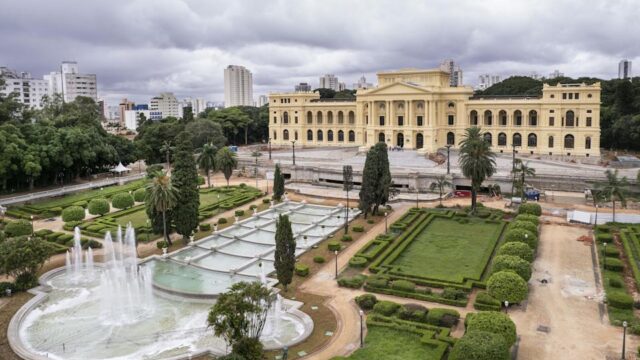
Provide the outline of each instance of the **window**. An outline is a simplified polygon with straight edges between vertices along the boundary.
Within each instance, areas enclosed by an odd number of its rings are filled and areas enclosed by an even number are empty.
[[[473,126],[477,126],[478,124],[478,116],[477,111],[473,110],[470,114],[470,124]]]
[[[586,112],[590,114],[592,113],[592,110],[587,110]]]
[[[403,126],[404,121],[403,120],[403,116],[398,116],[397,120],[398,124],[398,126]]]
[[[488,143],[490,145],[492,145],[492,134],[487,132],[487,133],[484,134],[484,141]]]
[[[289,140],[289,133],[287,129],[284,129],[283,132],[283,139],[285,140]]]
[[[417,121],[416,119],[417,126],[423,126],[423,116],[417,116]]]
[[[522,146],[522,139],[520,134],[518,133],[514,133],[516,134],[513,134],[512,144],[515,146]]]
[[[294,140],[296,140],[297,142],[298,138],[298,131],[295,131],[294,134]]]
[[[298,116],[295,116],[294,119],[295,124],[298,124]]]
[[[288,112],[284,112],[283,115],[283,122],[284,124],[288,124],[289,122]]]
[[[307,141],[313,141],[313,132],[312,130],[308,130],[307,133]]]
[[[449,102],[448,104],[448,108],[454,108],[455,106],[456,105],[452,102]]]
[[[587,127],[591,127],[592,125],[592,117],[587,117],[586,120],[586,125]]]
[[[333,132],[334,131],[330,130],[328,132],[328,140],[329,142],[333,142]]]
[[[323,122],[323,115],[321,111],[318,111],[317,114],[316,118],[317,124],[322,124]]]
[[[344,132],[341,130],[339,130],[338,133],[338,142],[344,142]]]
[[[569,93],[568,95],[568,99],[573,99],[573,93]]]
[[[275,130],[273,133],[273,140],[277,140],[277,133]]]
[[[553,136],[549,136],[548,141],[548,146],[549,148],[553,148],[554,146],[554,138]]]
[[[312,124],[313,121],[313,117],[312,112],[308,111],[307,114],[307,124]]]
[[[448,132],[447,135],[447,145],[455,145],[455,136],[453,132]]]
[[[592,98],[592,94],[588,94],[587,96],[588,98]]]
[[[570,127],[576,126],[575,125],[575,116],[573,111],[570,110],[566,112],[565,122],[565,126]]]
[[[531,110],[529,113],[529,126],[537,126],[537,113],[535,110]]]
[[[351,142],[355,142],[355,133],[352,129],[350,132],[349,130],[348,137],[348,141]]]
[[[562,98],[566,100],[567,99],[567,95],[568,94],[564,93],[562,94]]]
[[[553,117],[549,117],[549,126],[554,126],[555,118]]]
[[[424,139],[423,134],[419,133],[416,136],[416,149],[422,149],[424,146]]]
[[[344,122],[344,116],[342,111],[339,111],[338,114],[338,124],[343,124]]]
[[[537,147],[537,137],[534,133],[530,133],[528,136],[528,147]]]
[[[380,126],[384,126],[385,124],[385,117],[383,116],[379,116],[379,124]]]
[[[564,147],[568,149],[573,149],[574,147],[574,136],[569,134],[570,135],[566,135],[564,139]]]
[[[551,93],[550,98],[555,98],[555,96],[556,95],[552,94]]]
[[[520,110],[516,110],[514,113],[514,125],[517,126],[522,126],[522,114]]]
[[[492,113],[490,110],[486,110],[484,113],[484,125],[487,126],[491,126],[492,124]]]
[[[575,93],[574,97],[577,101],[579,98],[579,93]]]
[[[507,115],[506,111],[502,110],[499,113],[499,125],[502,126],[507,126]]]
[[[586,137],[585,142],[585,148],[587,149],[591,149],[591,137]]]
[[[379,142],[383,142],[384,144],[385,140],[385,134],[383,133],[379,133],[378,140]]]
[[[355,115],[353,111],[350,111],[348,114],[348,123],[351,124],[355,124]]]
[[[318,130],[317,133],[317,140],[318,142],[323,141],[323,132],[322,130]]]
[[[501,133],[498,134],[498,146],[506,146],[507,144],[507,138],[506,134],[501,132]]]
[[[278,123],[277,122],[277,118],[278,117],[274,116],[273,121],[274,124]]]
[[[448,115],[448,124],[449,126],[453,126],[455,123],[455,116],[453,115]]]
[[[330,110],[327,114],[327,124],[333,124],[333,112],[331,111]]]

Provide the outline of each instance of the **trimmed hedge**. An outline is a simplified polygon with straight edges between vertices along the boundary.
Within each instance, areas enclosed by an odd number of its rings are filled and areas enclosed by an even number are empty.
[[[157,242],[156,245],[158,249],[168,248],[169,247],[168,242],[164,240],[161,240]]]
[[[31,235],[33,231],[33,228],[29,220],[20,219],[20,220],[10,222],[4,227],[4,231],[8,237],[14,237]]]
[[[365,294],[355,297],[355,301],[361,309],[366,311],[368,310],[372,310],[376,303],[377,303],[377,299],[375,295],[371,294]]]
[[[329,241],[327,244],[329,252],[330,251],[340,251],[341,247],[341,245],[339,242],[335,241]]]
[[[341,241],[346,242],[350,242],[354,239],[349,235],[346,235],[346,234],[341,237]]]
[[[84,200],[80,200],[82,201],[78,201],[71,204],[73,206],[79,206],[83,208],[87,208],[88,204],[88,201]]]
[[[89,213],[93,215],[103,215],[109,213],[110,209],[110,205],[108,201],[105,199],[97,198],[99,199],[93,199],[89,202],[88,209]]]
[[[450,327],[454,326],[458,323],[460,316],[459,312],[453,309],[433,308],[427,313],[426,320],[427,323],[433,325],[446,327]]]
[[[605,256],[616,257],[618,257],[620,253],[618,249],[614,246],[608,246],[604,251]]]
[[[622,292],[613,292],[609,291],[606,295],[608,305],[620,309],[633,309],[633,303],[634,301],[632,296]]]
[[[202,231],[210,231],[211,229],[211,224],[207,223],[204,223],[199,225],[199,230]]]
[[[396,303],[389,301],[379,301],[374,305],[373,309],[374,313],[377,313],[386,316],[391,316],[397,313],[400,308],[400,305]]]
[[[135,190],[133,193],[134,200],[137,202],[144,202],[146,197],[146,190],[145,188],[142,188]]]
[[[502,303],[507,300],[512,304],[516,304],[521,302],[527,298],[528,294],[528,286],[526,281],[521,277],[515,273],[510,271],[501,271],[491,275],[487,283],[487,293]]]
[[[315,264],[316,263],[325,263],[325,261],[326,261],[324,257],[320,256],[314,256],[313,260]]]
[[[224,224],[228,223],[228,220],[225,218],[219,218],[217,222],[217,224]]]
[[[391,288],[395,290],[403,291],[408,292],[414,292],[416,287],[415,283],[412,282],[407,280],[395,280],[391,282]]]
[[[535,234],[527,230],[523,229],[515,229],[511,229],[506,232],[504,243],[515,242],[519,242],[526,243],[530,248],[535,249],[537,246],[537,238]]]
[[[492,273],[500,272],[505,270],[514,272],[527,281],[531,278],[531,268],[530,263],[524,260],[519,257],[511,255],[499,255],[494,258],[492,269]]]
[[[477,331],[465,335],[455,343],[448,357],[449,360],[506,360],[510,359],[508,349],[503,339],[499,335],[489,332]]]
[[[401,308],[398,314],[398,317],[403,320],[411,321],[415,322],[419,322],[421,323],[426,321],[426,316],[428,312],[428,309],[421,305],[408,303],[410,304],[404,304]]]
[[[482,310],[489,311],[489,310],[498,311],[501,309],[501,303],[496,299],[491,296],[485,291],[481,291],[477,293],[476,298],[474,304],[474,309],[478,310]]]
[[[526,221],[532,223],[537,226],[539,225],[539,217],[535,215],[529,214],[519,214],[521,215],[517,215],[515,218],[516,221]]]
[[[357,289],[361,288],[367,278],[365,275],[355,275],[357,276],[349,277],[342,277],[338,279],[338,285],[342,287]]]
[[[132,195],[126,192],[122,192],[114,195],[111,200],[112,202],[112,206],[117,209],[126,209],[131,207],[135,204],[134,199]]]
[[[534,234],[537,234],[538,231],[537,226],[530,222],[526,221],[514,221],[509,225],[510,229],[524,229],[529,231]]]
[[[353,232],[364,232],[364,227],[362,226],[353,226],[352,229]]]
[[[613,235],[608,233],[600,233],[596,235],[596,240],[600,243],[605,243],[603,242],[612,243],[613,241]]]
[[[72,222],[81,221],[85,218],[86,212],[85,214],[85,209],[79,206],[72,206],[65,208],[62,213],[62,220],[66,223]]]
[[[363,268],[367,266],[368,260],[365,258],[357,256],[353,256],[349,261],[349,265],[350,267],[359,268]]]
[[[624,268],[623,262],[620,260],[616,258],[606,257],[604,264],[605,269],[617,272],[622,272]]]
[[[524,203],[519,206],[518,210],[518,214],[530,214],[532,215],[541,216],[542,212],[541,207],[539,204],[535,203]]]
[[[468,333],[478,331],[484,331],[493,333],[501,336],[505,340],[507,347],[511,347],[515,343],[517,335],[516,334],[516,326],[506,313],[494,311],[484,311],[486,312],[472,313],[467,316],[466,332]]]
[[[240,217],[245,215],[245,211],[243,210],[237,210],[234,212],[235,216]]]
[[[305,277],[309,275],[310,271],[309,266],[304,264],[296,264],[295,267],[295,271],[296,275],[303,277]]]
[[[510,242],[502,245],[497,252],[497,256],[504,255],[509,255],[516,256],[529,263],[533,261],[533,251],[527,244],[519,242]]]

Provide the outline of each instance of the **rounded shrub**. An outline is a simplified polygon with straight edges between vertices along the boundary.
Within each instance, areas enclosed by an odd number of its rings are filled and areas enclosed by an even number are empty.
[[[621,288],[623,287],[623,283],[620,279],[616,278],[611,278],[608,280],[610,286],[616,288]]]
[[[465,334],[462,338],[455,343],[448,357],[449,360],[509,360],[509,350],[503,339],[498,335],[490,332],[480,331],[477,331]]]
[[[134,199],[132,195],[128,193],[124,192],[123,193],[119,193],[114,195],[111,200],[112,201],[112,205],[114,208],[121,209],[126,209],[132,207],[134,204]]]
[[[516,221],[524,221],[529,222],[537,226],[539,225],[539,217],[535,215],[529,214],[519,214],[521,215],[517,215],[515,218]]]
[[[499,335],[504,339],[507,346],[510,347],[515,344],[516,338],[516,326],[506,313],[494,311],[484,311],[473,314],[467,322],[466,332],[468,333],[476,331],[485,331]]]
[[[404,304],[401,308],[398,314],[398,317],[403,320],[418,322],[422,322],[426,321],[426,316],[428,312],[428,309],[422,305],[409,303],[410,304]]]
[[[271,199],[267,198],[263,198],[262,201],[263,204],[269,204]]]
[[[249,209],[252,210],[257,209],[257,205],[253,204],[249,206]]]
[[[217,224],[225,224],[229,221],[225,218],[219,218],[217,222]]]
[[[511,229],[506,232],[505,237],[505,243],[514,242],[519,242],[526,243],[531,249],[535,249],[537,246],[537,238],[535,234],[527,230],[523,229]]]
[[[632,309],[634,301],[632,296],[622,292],[609,291],[606,295],[607,302],[609,306],[620,309]]]
[[[360,289],[365,282],[367,278],[367,276],[360,274],[350,277],[342,277],[338,279],[338,285],[342,287],[346,287],[356,289]]]
[[[103,215],[109,213],[110,209],[110,205],[108,201],[105,199],[98,198],[100,199],[93,199],[89,202],[88,209],[89,213],[93,215]]]
[[[210,231],[211,229],[211,224],[205,223],[199,225],[199,230],[202,231]]]
[[[521,277],[527,282],[531,277],[531,268],[530,263],[516,256],[512,255],[499,255],[494,258],[492,272],[494,273],[507,270],[508,271],[513,271]]]
[[[528,297],[528,286],[526,281],[516,273],[509,271],[501,271],[491,275],[487,283],[487,290],[488,294],[501,302],[508,301],[512,304],[520,303]]]
[[[510,242],[502,245],[498,250],[497,255],[509,255],[516,256],[530,263],[533,261],[533,251],[527,244],[519,242]]]
[[[243,210],[236,210],[234,214],[236,215],[234,216],[240,217],[245,215],[245,211]]]
[[[137,202],[144,202],[145,200],[146,194],[146,190],[145,188],[142,188],[135,190],[133,193],[134,200]]]
[[[333,251],[338,251],[341,249],[341,245],[339,242],[335,241],[329,241],[327,245],[328,246],[328,250]]]
[[[16,221],[10,222],[5,226],[4,231],[7,237],[14,237],[30,235],[32,234],[33,230],[32,226],[30,221],[22,219]]]
[[[48,211],[55,216],[58,216],[62,214],[63,208],[61,207],[51,207],[53,208],[49,208]]]
[[[519,206],[518,210],[518,214],[529,214],[537,216],[541,216],[542,212],[541,207],[539,204],[535,203],[524,203]]]
[[[389,280],[385,277],[377,275],[368,278],[366,282],[368,287],[369,286],[375,288],[386,288],[388,285]]]
[[[197,185],[203,185],[205,184],[205,180],[204,177],[200,176],[198,176],[197,179]]]
[[[80,200],[82,201],[78,201],[71,204],[73,206],[79,206],[83,208],[87,208],[88,204],[88,202],[84,200]]]
[[[362,310],[369,310],[373,309],[373,308],[377,302],[377,299],[375,295],[371,294],[365,294],[355,297],[355,301]]]
[[[433,308],[427,313],[426,322],[432,325],[439,326],[447,327],[451,327],[457,324],[459,320],[460,316],[459,312],[453,309]]]
[[[374,313],[377,313],[386,316],[391,316],[397,313],[400,308],[400,305],[396,303],[389,301],[379,301],[374,305],[373,309]]]
[[[604,242],[608,243],[612,243],[613,241],[613,235],[608,233],[600,233],[596,235],[596,240],[600,243],[604,243]]]
[[[358,256],[353,256],[349,261],[349,265],[350,267],[359,268],[365,268],[368,261],[366,258]]]
[[[616,258],[608,257],[607,257],[603,260],[605,260],[605,264],[604,265],[605,269],[617,272],[622,272],[624,267],[622,261]]]
[[[604,251],[605,256],[616,257],[618,257],[620,253],[619,254],[619,250],[614,246],[608,246]]]
[[[323,263],[325,262],[325,258],[321,256],[314,256],[313,260],[315,264],[316,263]]]
[[[411,282],[412,281],[405,280],[399,279],[401,280],[395,280],[391,282],[391,287],[392,289],[401,291],[406,292],[414,292],[416,287],[415,283]]]
[[[65,208],[62,213],[62,220],[66,223],[80,221],[84,219],[86,214],[84,208],[83,208],[79,206],[70,206],[66,208]]]
[[[376,222],[372,219],[368,219],[367,222],[369,224],[373,224]]]
[[[295,267],[295,271],[296,275],[303,277],[304,277],[308,276],[310,272],[309,267],[308,265],[302,264],[296,264]]]
[[[449,287],[445,287],[440,295],[442,298],[452,300],[463,300],[467,298],[467,296],[466,292],[460,289]]]
[[[341,241],[346,242],[350,242],[354,239],[349,235],[346,235],[346,234],[341,237]]]
[[[364,232],[364,227],[362,226],[353,226],[352,229],[353,232]]]
[[[156,243],[157,248],[159,249],[168,248],[168,242],[164,240],[161,240]]]
[[[537,234],[538,231],[537,226],[530,222],[526,221],[520,221],[516,220],[510,224],[510,229],[524,229],[529,231],[534,234]]]

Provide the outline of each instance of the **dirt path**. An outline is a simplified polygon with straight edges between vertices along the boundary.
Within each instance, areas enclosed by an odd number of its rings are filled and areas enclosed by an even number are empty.
[[[620,358],[622,335],[622,329],[610,326],[606,314],[601,321],[598,304],[602,294],[596,286],[591,252],[591,248],[576,240],[579,236],[588,234],[588,230],[580,227],[553,224],[542,226],[539,251],[537,259],[534,263],[534,273],[531,281],[527,311],[519,310],[510,311],[510,315],[515,322],[521,339],[518,355],[518,360],[537,359],[591,359]],[[632,360],[638,344],[637,336],[627,336],[627,354],[631,353]],[[549,333],[538,331],[539,326],[549,327]],[[539,282],[544,278],[550,282],[546,286]]]

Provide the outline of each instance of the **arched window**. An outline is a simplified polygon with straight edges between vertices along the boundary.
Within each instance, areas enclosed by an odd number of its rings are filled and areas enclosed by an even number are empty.
[[[289,123],[289,119],[288,112],[285,111],[283,114],[283,122],[284,124],[288,124]]]
[[[273,134],[273,140],[277,140],[277,133],[274,129]]]
[[[447,135],[447,145],[455,145],[455,136],[453,132],[448,132]]]
[[[566,128],[567,127],[571,127],[575,126],[575,115],[573,111],[570,110],[566,112],[565,121]]]
[[[330,142],[333,142],[333,132],[332,130],[328,130],[328,140],[326,141]]]
[[[283,132],[283,140],[289,140],[289,133],[287,129],[284,129]]]
[[[419,133],[416,136],[416,149],[420,149],[424,147],[424,139],[423,134]]]
[[[490,145],[492,145],[492,134],[488,132],[487,132],[484,134],[484,138],[485,142],[486,142]]]
[[[484,113],[484,125],[487,126],[491,126],[492,124],[492,113],[490,110],[486,110]]]
[[[522,126],[522,114],[520,110],[516,110],[514,113],[514,125],[517,126]]]
[[[478,124],[478,115],[477,111],[473,110],[470,114],[470,125],[475,126],[479,125]]]
[[[522,146],[522,139],[520,134],[518,133],[514,133],[516,134],[513,134],[512,144],[515,146]]]
[[[403,133],[398,133],[397,136],[397,141],[396,145],[400,147],[403,147],[404,145],[404,137]]]
[[[296,131],[298,130],[294,131],[294,140],[296,140],[297,142],[298,138],[298,131]]]
[[[498,134],[498,146],[506,146],[507,144],[507,138],[506,134],[501,132],[501,133]]]
[[[318,111],[316,116],[316,120],[317,124],[322,124],[323,122],[323,113],[320,111]]]
[[[378,138],[378,142],[383,142],[384,144],[385,140],[385,134],[383,133],[379,133]]]
[[[344,132],[341,130],[339,130],[338,133],[338,142],[344,142]]]
[[[338,114],[338,124],[343,124],[344,122],[344,115],[342,111],[339,111]]]
[[[548,141],[548,148],[553,148],[554,146],[554,138],[553,136],[549,136]]]
[[[352,130],[350,130],[348,134],[348,141],[351,142],[355,142],[355,132]]]
[[[569,134],[564,137],[564,148],[571,149],[575,148],[574,147],[574,136]]]
[[[423,109],[423,105],[422,102],[418,102],[416,106],[416,107],[418,110],[422,110]]]
[[[586,137],[585,142],[585,148],[587,149],[591,149],[591,137]]]
[[[318,142],[323,141],[323,132],[322,130],[318,130],[317,133],[317,140]]]
[[[327,124],[333,124],[333,113],[332,111],[328,111],[327,114]]]
[[[537,113],[535,110],[531,110],[529,113],[529,126],[537,126]]]
[[[506,111],[502,110],[499,113],[499,125],[502,126],[507,126],[507,115]]]
[[[537,137],[534,133],[530,133],[528,136],[528,147],[537,147]]]
[[[313,141],[313,132],[312,130],[308,130],[307,133],[307,141]]]
[[[349,111],[348,116],[348,120],[349,124],[355,124],[355,113],[353,111]]]
[[[313,116],[311,111],[308,111],[307,114],[307,124],[312,124],[313,122]]]

